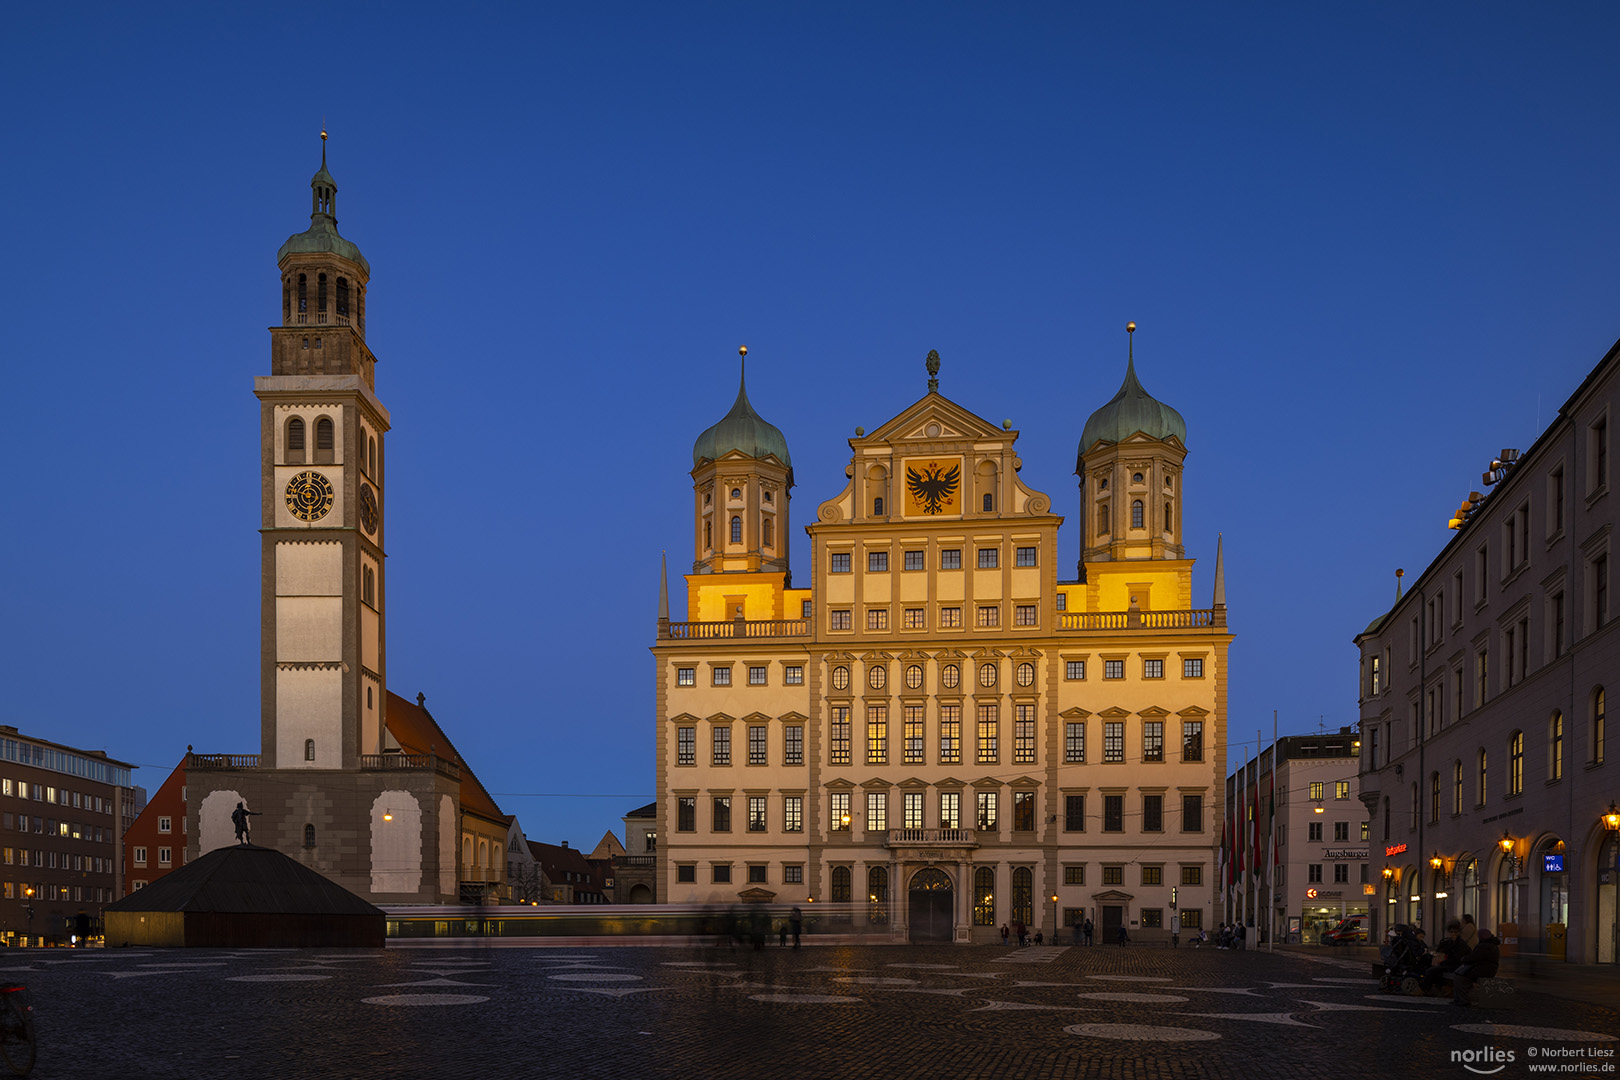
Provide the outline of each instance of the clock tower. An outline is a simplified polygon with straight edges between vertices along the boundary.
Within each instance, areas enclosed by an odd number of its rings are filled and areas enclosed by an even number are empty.
[[[385,439],[390,417],[373,390],[376,359],[366,343],[366,298],[370,267],[355,244],[337,233],[336,184],[326,166],[323,130],[321,167],[312,179],[310,228],[289,238],[278,253],[282,322],[271,328],[271,374],[254,379],[260,405],[262,510],[261,757],[263,768],[325,770],[358,769],[360,756],[382,753],[386,683],[385,584]]]

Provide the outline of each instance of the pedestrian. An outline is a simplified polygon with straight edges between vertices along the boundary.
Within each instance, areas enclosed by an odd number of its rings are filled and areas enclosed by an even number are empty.
[[[1478,944],[1464,956],[1453,973],[1454,1006],[1472,1006],[1471,993],[1474,983],[1481,979],[1494,977],[1497,973],[1500,953],[1498,939],[1489,930],[1480,931]]]
[[[1470,951],[1478,945],[1480,933],[1472,914],[1464,913],[1461,917],[1461,928],[1460,939]]]
[[[1425,995],[1430,994],[1454,971],[1469,950],[1461,939],[1461,922],[1453,918],[1447,925],[1447,934],[1436,946],[1435,961],[1420,979],[1420,988]]]
[[[1028,935],[1027,926],[1020,920],[1016,920],[1014,924],[1014,932],[1016,936],[1018,945],[1023,948],[1028,945]]]
[[[1004,922],[1000,929],[1000,933],[1004,947],[1011,944],[1010,932],[1008,924]]]
[[[801,909],[795,905],[790,912],[789,925],[793,941],[792,948],[796,950],[800,948],[800,940],[802,931],[803,917]]]
[[[1122,946],[1130,944],[1130,939],[1123,923],[1121,923],[1118,929],[1117,938],[1117,944]]]
[[[1038,929],[1034,935],[1033,943],[1037,946],[1043,945],[1043,932]]]
[[[1094,926],[1089,917],[1084,920],[1083,928],[1085,943],[1089,947],[1094,944]]]

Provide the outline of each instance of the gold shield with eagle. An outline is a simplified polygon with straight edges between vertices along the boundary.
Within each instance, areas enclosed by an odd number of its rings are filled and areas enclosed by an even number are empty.
[[[906,495],[905,512],[907,516],[933,516],[959,513],[962,467],[960,459],[947,459],[943,461],[934,459],[906,463],[905,468],[905,485]]]

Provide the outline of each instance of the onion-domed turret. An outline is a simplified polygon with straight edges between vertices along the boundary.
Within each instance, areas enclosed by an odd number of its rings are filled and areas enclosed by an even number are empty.
[[[694,468],[706,460],[717,460],[734,450],[753,458],[775,457],[791,470],[791,460],[785,438],[780,430],[759,416],[747,398],[745,372],[740,379],[739,392],[731,410],[720,421],[703,432],[694,443],[693,452]]]
[[[1129,356],[1125,379],[1118,393],[1107,403],[1093,413],[1085,424],[1077,454],[1082,458],[1100,442],[1118,443],[1138,432],[1160,441],[1169,441],[1172,436],[1184,445],[1186,440],[1186,423],[1177,410],[1153,397],[1141,384],[1134,369],[1133,349]]]
[[[327,133],[322,130],[322,166],[311,179],[312,197],[311,226],[304,232],[291,236],[277,253],[278,264],[290,253],[330,253],[356,264],[369,276],[369,265],[355,244],[338,234],[335,212],[335,181],[327,169],[325,148]]]

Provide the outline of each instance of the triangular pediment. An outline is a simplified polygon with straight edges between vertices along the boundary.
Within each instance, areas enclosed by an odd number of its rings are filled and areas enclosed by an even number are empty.
[[[1169,711],[1157,706],[1150,706],[1138,711],[1139,716],[1151,719],[1158,719],[1170,715]]]
[[[1034,778],[1025,775],[1008,782],[1008,786],[1022,789],[1037,788],[1040,786],[1040,782]]]
[[[850,780],[843,778],[836,778],[825,782],[823,786],[829,789],[844,791],[852,790],[856,785]]]
[[[1195,718],[1210,715],[1210,711],[1198,706],[1190,706],[1178,711],[1178,715],[1185,717],[1193,717]]]
[[[959,790],[967,785],[962,781],[953,777],[949,777],[936,782],[935,786],[942,789]]]
[[[779,720],[786,722],[802,723],[808,720],[808,717],[795,711],[790,711],[780,715]]]
[[[1069,720],[1083,720],[1089,717],[1091,713],[1084,709],[1079,707],[1073,707],[1058,714],[1060,717]]]
[[[756,711],[741,718],[745,723],[754,723],[772,720],[772,717],[760,712]]]
[[[768,903],[775,899],[777,892],[755,886],[739,891],[738,896],[743,902],[751,902]]]
[[[918,777],[912,776],[900,781],[897,786],[903,789],[921,789],[928,787],[928,782]]]
[[[707,722],[712,723],[734,723],[736,718],[724,713],[715,713],[706,718]]]
[[[986,776],[972,782],[973,788],[999,788],[1004,785],[1004,781],[992,776]]]
[[[668,722],[679,724],[695,724],[701,719],[691,713],[683,713],[668,718]]]
[[[893,786],[889,781],[879,778],[873,778],[862,782],[859,786],[868,789],[886,790]]]
[[[1098,716],[1111,719],[1125,718],[1131,715],[1129,711],[1117,706],[1113,706],[1097,713]]]
[[[1016,437],[1016,431],[1005,430],[936,392],[931,392],[864,436],[850,441],[855,447],[898,442],[919,443],[998,439],[1010,440]],[[932,425],[937,425],[938,431],[933,431]]]
[[[1099,893],[1093,894],[1093,899],[1102,902],[1111,902],[1116,901],[1127,902],[1134,899],[1134,895],[1117,890],[1112,889]]]

